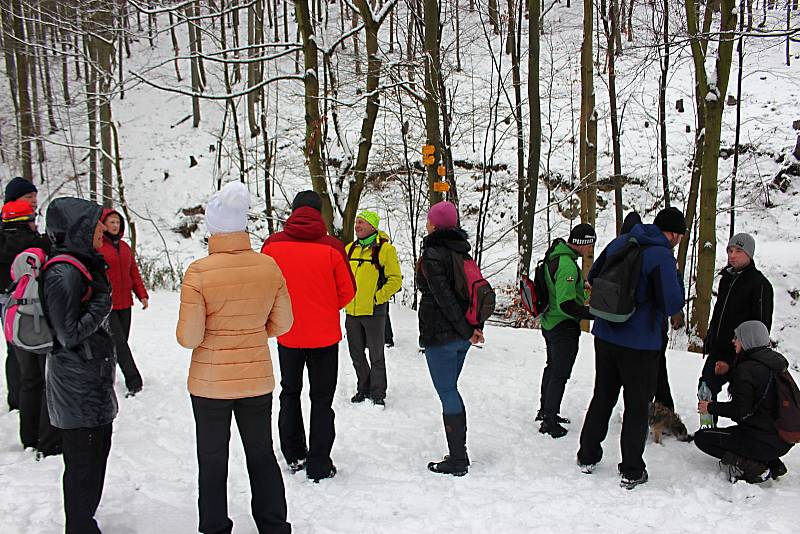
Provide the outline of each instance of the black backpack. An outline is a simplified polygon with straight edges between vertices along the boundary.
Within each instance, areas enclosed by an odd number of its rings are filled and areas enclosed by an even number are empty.
[[[347,253],[347,257],[348,261],[356,262],[360,264],[365,263],[370,263],[375,266],[379,274],[377,288],[378,290],[386,283],[386,279],[384,266],[379,263],[379,256],[382,245],[389,241],[387,238],[379,237],[377,246],[371,246],[372,254],[371,259],[353,258],[354,249],[358,244],[358,240],[350,243]]]
[[[590,312],[593,316],[615,323],[624,323],[636,312],[636,293],[641,273],[643,257],[643,248],[634,237],[629,236],[627,242],[618,250],[606,258],[604,263],[599,272],[593,279],[590,300]]]
[[[556,238],[545,253],[542,259],[538,261],[534,271],[534,276],[532,281],[527,275],[521,275],[519,283],[519,288],[522,307],[534,317],[538,317],[546,311],[549,305],[549,291],[547,286],[545,268],[547,267],[550,272],[551,280],[554,280],[556,272],[558,268],[558,261],[552,261],[548,262],[547,259],[557,244],[563,240]]]
[[[752,409],[754,413],[766,399],[771,384],[775,383],[776,405],[776,417],[774,425],[780,439],[787,444],[795,444],[800,443],[800,391],[789,370],[785,369],[779,373],[770,368],[770,377],[761,398]]]

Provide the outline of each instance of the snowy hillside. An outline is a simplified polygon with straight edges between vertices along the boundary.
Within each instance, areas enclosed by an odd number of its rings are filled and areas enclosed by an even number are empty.
[[[594,475],[582,475],[575,464],[578,436],[593,385],[593,353],[590,336],[584,335],[573,378],[568,384],[562,413],[572,419],[568,436],[558,440],[539,434],[533,419],[538,403],[539,383],[544,362],[544,342],[538,331],[488,327],[486,348],[469,352],[460,387],[468,410],[470,471],[464,479],[434,475],[425,468],[428,461],[441,458],[446,450],[439,405],[423,357],[417,353],[416,315],[410,310],[398,306],[391,309],[397,347],[387,351],[388,395],[385,411],[368,404],[354,405],[348,401],[355,389],[355,377],[345,345],[340,346],[339,379],[335,401],[337,436],[332,455],[339,472],[335,478],[315,484],[287,470],[277,443],[277,397],[273,407],[274,448],[283,470],[289,514],[295,533],[420,533],[495,532],[502,533],[753,532],[796,533],[795,505],[800,497],[800,453],[795,449],[784,458],[790,474],[780,480],[759,486],[729,483],[718,470],[716,462],[692,445],[666,438],[663,445],[648,444],[645,455],[651,481],[631,492],[617,486],[621,403],[612,418],[603,461]],[[196,533],[197,470],[193,418],[185,383],[191,354],[175,345],[177,294],[159,291],[153,295],[151,309],[134,313],[132,348],[146,385],[142,394],[132,399],[120,399],[120,416],[116,419],[104,495],[97,517],[102,530],[111,534]],[[63,530],[60,456],[38,462],[18,445],[16,413],[0,415],[0,519],[3,534],[49,534]],[[677,408],[692,432],[698,426],[694,391],[701,361],[697,355],[674,351],[668,355],[670,377]],[[234,431],[229,474],[229,512],[239,534],[256,533],[249,511],[249,487],[241,445]],[[117,393],[125,391],[118,379]],[[308,415],[307,395],[303,407]]]

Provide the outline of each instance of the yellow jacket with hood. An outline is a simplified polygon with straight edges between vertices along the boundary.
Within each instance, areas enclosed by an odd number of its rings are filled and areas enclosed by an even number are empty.
[[[402,286],[402,275],[396,249],[389,240],[388,235],[379,230],[378,237],[371,246],[363,247],[356,241],[346,245],[346,251],[350,262],[350,266],[356,281],[356,297],[344,308],[347,314],[353,316],[367,316],[385,314],[387,306],[383,306]],[[373,249],[379,247],[377,259],[379,264],[383,267],[385,282],[378,288],[380,273],[378,268],[373,262]]]

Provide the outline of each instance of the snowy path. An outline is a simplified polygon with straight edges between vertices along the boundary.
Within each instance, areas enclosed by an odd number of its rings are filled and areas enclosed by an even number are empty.
[[[335,402],[338,435],[332,455],[340,473],[333,479],[315,485],[300,475],[284,474],[290,518],[295,532],[327,533],[510,532],[628,532],[649,529],[665,532],[796,532],[796,504],[800,495],[800,456],[794,451],[784,458],[790,472],[783,480],[758,487],[728,483],[716,469],[716,463],[693,447],[668,438],[663,446],[649,445],[645,454],[651,482],[630,492],[618,487],[619,411],[615,412],[605,447],[605,460],[593,476],[582,475],[574,465],[579,431],[594,379],[591,336],[584,336],[572,381],[568,385],[562,413],[573,420],[570,433],[559,441],[539,434],[533,422],[543,361],[543,341],[539,332],[488,327],[486,349],[470,351],[460,385],[469,413],[470,475],[461,479],[434,475],[425,470],[427,461],[439,458],[446,451],[439,406],[423,360],[416,350],[416,317],[412,310],[396,307],[392,314],[397,346],[387,352],[389,387],[386,410],[348,402],[356,381],[344,344],[341,349],[339,383]],[[136,309],[131,343],[145,382],[145,392],[134,399],[120,399],[104,495],[97,516],[107,534],[196,532],[196,466],[191,408],[185,383],[190,355],[173,341],[178,299],[176,293],[158,292],[147,312]],[[50,458],[36,464],[31,453],[22,452],[17,436],[17,414],[0,414],[0,530],[3,534],[63,532],[63,516],[60,488],[61,458]],[[692,431],[696,425],[694,389],[701,362],[698,356],[677,351],[669,356],[670,377],[677,406]],[[249,511],[249,488],[241,446],[234,431],[229,474],[229,509],[237,533],[256,532]],[[273,407],[273,433],[276,437],[277,397]]]

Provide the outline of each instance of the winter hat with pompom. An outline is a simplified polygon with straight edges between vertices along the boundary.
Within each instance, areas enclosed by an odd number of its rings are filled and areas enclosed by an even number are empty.
[[[228,233],[245,231],[247,226],[247,218],[249,207],[249,193],[244,184],[239,181],[235,181],[227,184],[219,191],[213,194],[209,200],[206,209],[206,226],[210,234]]]

